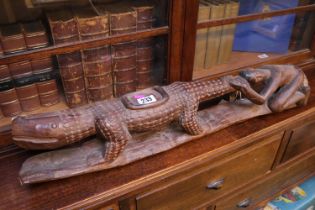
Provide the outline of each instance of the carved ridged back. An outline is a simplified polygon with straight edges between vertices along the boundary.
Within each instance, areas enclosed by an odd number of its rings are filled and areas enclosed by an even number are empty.
[[[93,114],[90,109],[86,106],[78,108],[61,111],[59,115],[61,120],[64,131],[65,136],[65,140],[67,143],[71,143],[89,136],[95,134],[94,118]]]
[[[205,81],[198,81],[187,83],[184,84],[186,92],[190,95],[195,96],[199,102],[211,99],[233,92],[234,90],[229,84],[227,80],[226,82],[225,76],[221,78]]]

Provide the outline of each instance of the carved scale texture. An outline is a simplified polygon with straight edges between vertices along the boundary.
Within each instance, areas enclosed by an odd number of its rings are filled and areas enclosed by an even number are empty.
[[[225,94],[234,91],[224,77],[223,78],[207,81],[200,81],[187,83],[181,82],[177,82],[167,86],[162,87],[169,96],[169,98],[165,103],[151,108],[134,110],[126,108],[119,98],[110,100],[102,101],[80,107],[52,113],[58,119],[54,121],[58,126],[50,129],[48,133],[52,134],[59,133],[55,136],[49,136],[58,140],[56,144],[45,147],[51,149],[56,148],[73,143],[89,136],[96,134],[100,135],[105,141],[105,146],[104,157],[110,161],[114,160],[124,148],[128,140],[131,139],[130,131],[139,132],[159,128],[177,119],[186,132],[193,135],[199,135],[202,131],[197,114],[198,105],[202,101],[214,98]],[[38,129],[29,133],[36,136],[40,132],[42,137],[47,131],[38,131]],[[38,123],[42,125],[46,123],[45,127],[49,129],[50,120],[45,121],[39,120]],[[33,115],[33,119],[43,119],[46,114],[40,115]],[[34,145],[27,146],[27,142],[25,148],[31,149]],[[39,144],[36,149],[40,148]]]

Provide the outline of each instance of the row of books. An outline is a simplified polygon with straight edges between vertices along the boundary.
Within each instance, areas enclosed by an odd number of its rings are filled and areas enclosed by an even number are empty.
[[[110,98],[114,96],[118,97],[126,93],[149,86],[151,82],[151,75],[153,60],[153,38],[147,38],[140,40],[134,40],[100,47],[81,50],[76,52],[59,55],[57,57],[66,100],[70,107],[75,107],[90,102],[102,100]],[[72,9],[49,12],[47,15],[51,31],[54,44],[65,43],[82,40],[103,38],[111,35],[126,34],[146,29],[152,28],[153,24],[153,6],[143,1],[131,1],[102,5],[98,5],[94,8]]]
[[[38,109],[42,106],[50,106],[59,102],[59,96],[55,78],[54,75],[54,67],[52,57],[29,60],[11,63],[7,65],[0,65],[0,110],[5,117],[12,117],[24,111],[28,112]],[[14,24],[1,27],[0,41],[4,54],[11,54],[23,51],[49,46],[48,36],[41,22],[40,21],[36,21],[25,24]]]
[[[230,58],[233,46],[234,34],[235,28],[235,24],[229,24],[231,25],[218,26],[207,28],[201,29],[197,31],[194,69],[206,69],[218,64],[226,63]],[[238,15],[239,7],[239,2],[231,0],[200,0],[199,7],[198,18],[198,22],[208,20],[212,20],[224,18],[234,17]]]

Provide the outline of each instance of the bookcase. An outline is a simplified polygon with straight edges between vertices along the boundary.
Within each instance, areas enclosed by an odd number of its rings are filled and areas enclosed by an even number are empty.
[[[117,97],[125,93],[157,84],[164,84],[180,80],[181,43],[176,44],[183,37],[180,29],[183,25],[184,3],[175,1],[107,1],[69,1],[26,1],[12,2],[2,1],[3,9],[1,22],[2,40],[0,62],[0,66],[5,68],[0,72],[7,72],[2,78],[6,79],[9,75],[10,82],[3,83],[4,91],[1,104],[10,104],[7,106],[3,105],[4,112],[0,124],[0,132],[3,136],[0,145],[8,145],[11,119],[18,114],[28,114],[59,110],[113,97]],[[36,71],[32,65],[37,61],[42,61],[41,69],[51,69],[51,72],[45,74],[41,73],[38,80],[56,80],[48,87],[48,92],[59,92],[58,96],[46,97],[51,99],[56,98],[51,103],[42,105],[40,99],[43,94],[37,93],[44,88],[35,85],[31,85],[36,94],[30,94],[34,99],[29,102],[30,106],[23,107],[15,86],[18,80],[11,69],[15,66],[21,77],[22,89],[33,82]],[[45,43],[34,47],[28,47],[25,42],[27,37],[32,37],[35,43],[40,43],[40,33],[46,38]],[[28,35],[23,27],[25,24],[32,25],[33,33]],[[6,35],[6,31],[12,32],[12,36]],[[144,82],[136,82],[137,77]],[[24,8],[25,14],[19,13]],[[31,93],[27,89],[23,92]],[[25,72],[31,75],[25,76]]]
[[[313,136],[315,117],[315,96],[313,90],[307,106],[282,113],[253,119],[236,125],[171,150],[122,167],[32,186],[20,186],[17,180],[18,169],[23,161],[34,153],[15,147],[11,142],[10,125],[11,117],[1,117],[0,122],[0,172],[4,177],[0,182],[2,188],[0,192],[0,209],[40,209],[47,208],[70,209],[133,209],[237,209],[241,208],[258,209],[271,197],[315,174],[315,157],[314,140],[307,135]],[[76,65],[77,59],[96,68],[93,64],[97,63],[99,52],[104,52],[102,59],[109,55],[105,48],[110,47],[112,51],[122,49],[124,54],[136,50],[139,42],[145,45],[146,40],[154,39],[155,67],[158,71],[158,84],[166,84],[177,81],[206,80],[228,74],[236,74],[240,69],[270,64],[293,64],[299,66],[309,76],[311,88],[315,88],[315,71],[314,47],[285,53],[266,53],[268,58],[258,58],[262,53],[232,51],[230,59],[222,64],[210,66],[207,70],[195,71],[196,54],[198,33],[218,27],[292,14],[314,14],[315,3],[283,9],[230,17],[223,17],[208,20],[198,16],[200,2],[195,0],[149,0],[150,5],[154,5],[154,25],[137,30],[137,24],[127,27],[112,23],[102,33],[79,35],[75,38],[61,34],[57,40],[63,40],[57,44],[51,32],[53,22],[58,22],[62,15],[57,15],[57,21],[53,21],[54,17],[47,13],[56,10],[71,11],[83,19],[91,17],[80,9],[94,11],[91,3],[105,16],[116,8],[108,9],[103,12],[101,8],[105,5],[127,3],[129,9],[136,6],[127,1],[96,0],[92,1],[52,0],[20,0],[10,4],[4,0],[0,2],[7,13],[0,13],[11,23],[19,23],[32,22],[27,13],[16,15],[13,11],[22,11],[27,8],[43,23],[49,38],[48,46],[12,53],[3,54],[0,58],[0,66],[15,63],[52,58],[57,70],[57,78],[56,82],[59,94],[64,95],[66,75],[60,75],[62,65],[67,69]],[[50,106],[45,106],[22,114],[47,112],[68,108],[66,96],[60,96],[60,102]],[[223,188],[215,190],[205,190],[205,185],[224,180]],[[72,58],[73,64],[60,65],[62,58]],[[97,71],[95,75],[104,76],[106,72]],[[92,50],[91,61],[87,58]],[[87,75],[78,75],[79,80]],[[111,54],[111,58],[122,59]],[[69,92],[78,91],[70,87]],[[65,18],[65,24],[72,18]],[[112,29],[116,29],[117,33],[111,33]],[[125,21],[132,19],[131,15]],[[131,74],[132,79],[137,74]],[[49,76],[43,74],[44,79]],[[125,30],[128,32],[118,33]]]

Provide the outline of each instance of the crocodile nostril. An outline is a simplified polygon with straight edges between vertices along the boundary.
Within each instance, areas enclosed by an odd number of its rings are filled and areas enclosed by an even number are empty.
[[[51,124],[51,128],[55,129],[56,127],[57,129],[57,125],[53,123]]]

